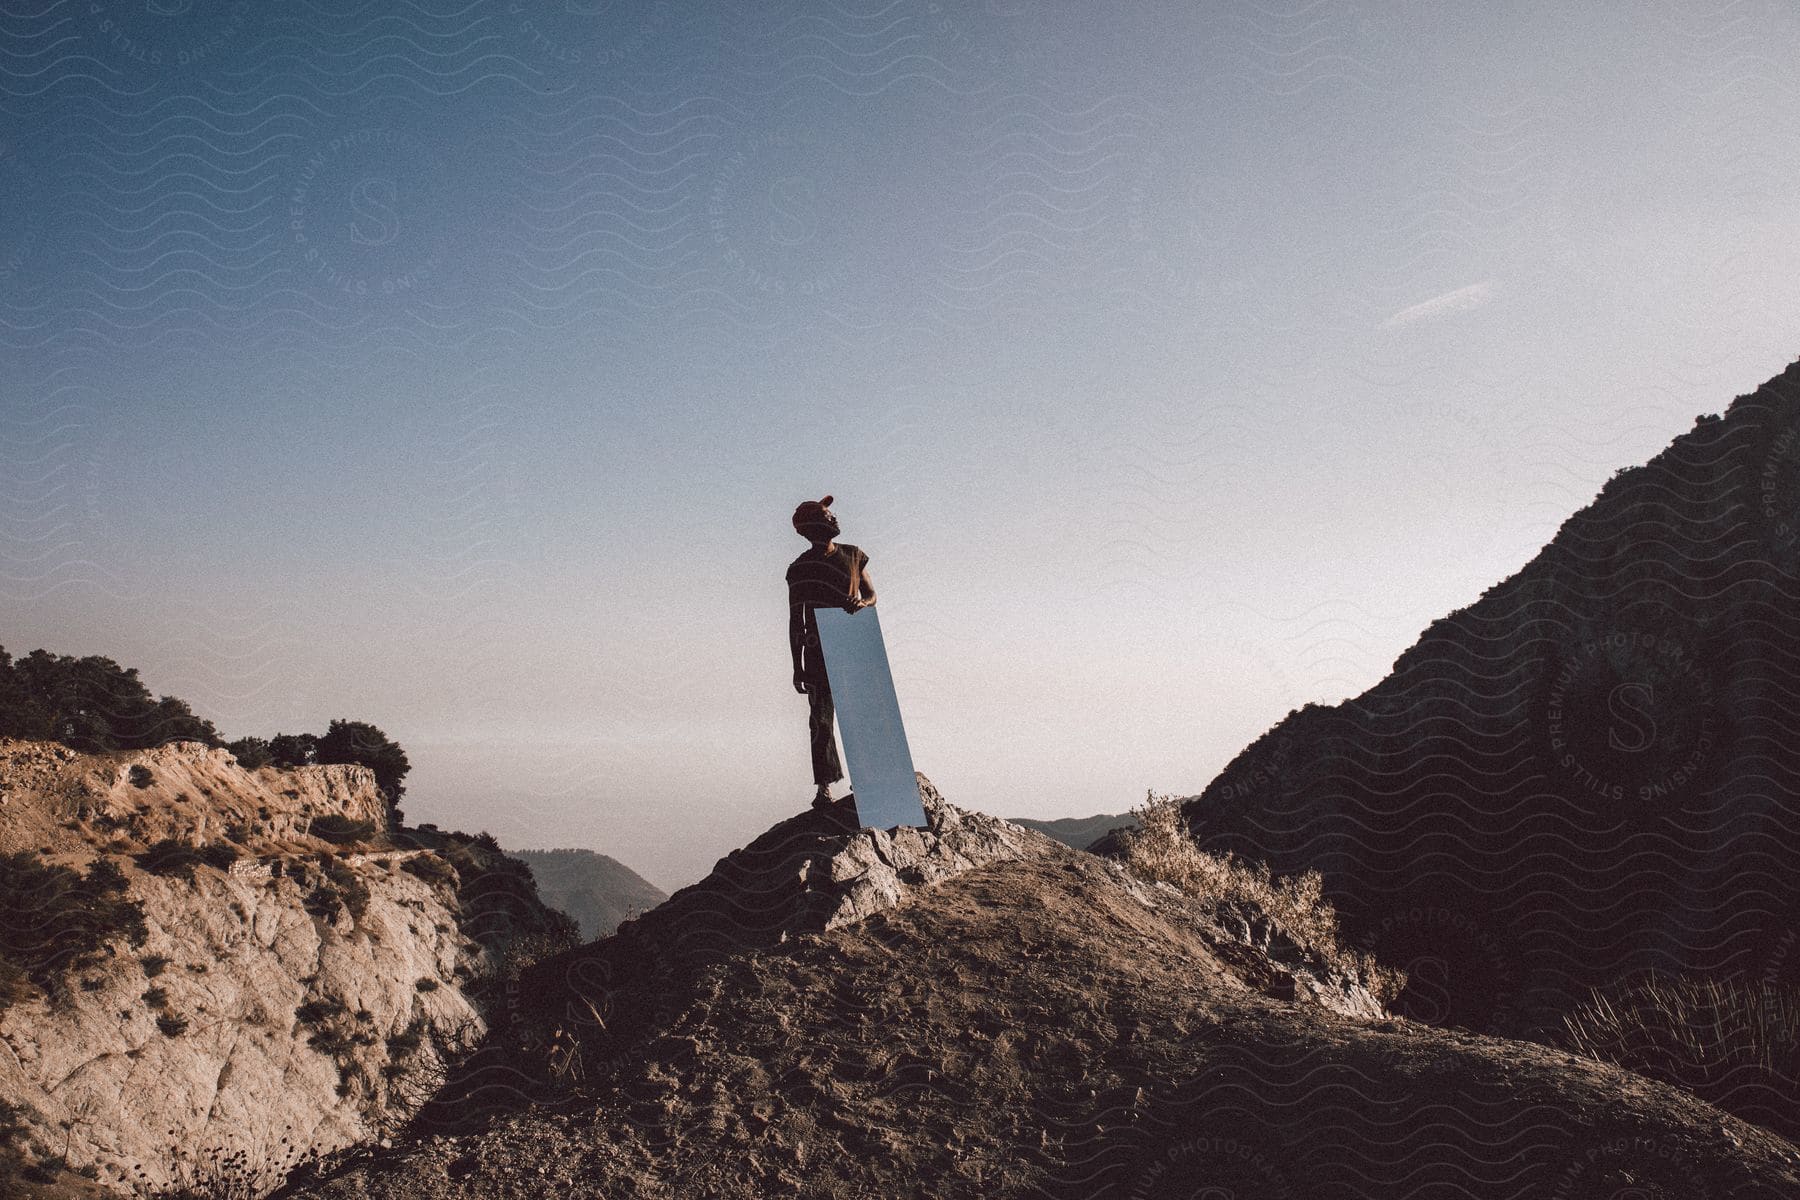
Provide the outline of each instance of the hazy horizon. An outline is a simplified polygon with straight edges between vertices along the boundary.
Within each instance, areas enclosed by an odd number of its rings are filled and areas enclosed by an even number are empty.
[[[8,651],[110,656],[239,738],[370,720],[408,750],[407,818],[495,834],[506,847],[593,847],[671,891],[811,798],[803,699],[790,685],[783,569],[805,547],[788,522],[797,501],[833,494],[845,539],[867,550],[914,762],[951,802],[1003,816],[1081,817],[1203,787],[1233,754],[1295,707],[1350,697],[1376,682],[1425,626],[1518,569],[1606,481],[1800,357],[1800,273],[1787,188],[1800,154],[1800,13],[1666,4],[1607,10],[1145,5],[1106,14],[1065,4],[758,4],[684,15],[668,5],[363,5],[49,4],[0,16],[0,179],[11,202],[0,238],[0,584]]]

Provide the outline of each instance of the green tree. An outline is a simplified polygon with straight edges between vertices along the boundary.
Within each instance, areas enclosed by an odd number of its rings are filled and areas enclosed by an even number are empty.
[[[274,765],[287,768],[308,765],[314,762],[318,738],[311,734],[291,734],[277,733],[268,743],[270,762]]]
[[[35,739],[45,739],[51,736],[51,720],[14,667],[11,655],[0,646],[0,736]]]
[[[247,736],[228,743],[226,748],[241,766],[252,771],[272,761],[271,745],[268,740],[253,736]]]
[[[399,801],[404,791],[403,779],[411,768],[404,750],[374,725],[359,721],[335,719],[330,722],[326,734],[318,740],[315,761],[322,763],[356,763],[372,768],[389,807],[393,825],[401,823]]]
[[[215,747],[223,743],[212,723],[195,715],[184,701],[167,695],[156,699],[139,679],[136,667],[128,669],[103,656],[71,657],[39,649],[6,665],[4,682],[0,682],[0,708],[9,715],[0,719],[24,731],[16,736],[49,737],[86,752],[148,748],[179,740],[198,740]]]
[[[49,991],[65,970],[78,966],[114,937],[124,936],[133,947],[141,946],[148,935],[140,903],[127,897],[128,884],[118,866],[109,859],[96,860],[83,875],[71,869],[43,861],[35,851],[24,851],[0,856],[0,911],[7,915],[0,922],[0,980],[11,979],[15,987],[0,990],[0,1008],[10,999],[23,998],[15,985],[22,977]]]

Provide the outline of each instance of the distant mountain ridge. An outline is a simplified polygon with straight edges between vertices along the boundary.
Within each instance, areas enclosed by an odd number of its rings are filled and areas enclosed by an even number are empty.
[[[1355,942],[1411,975],[1400,1012],[1509,1034],[1549,1031],[1588,987],[1648,968],[1800,980],[1800,953],[1790,932],[1800,914],[1800,876],[1792,860],[1800,813],[1800,363],[1714,416],[1705,416],[1645,466],[1619,471],[1529,564],[1469,606],[1433,623],[1379,684],[1341,705],[1305,705],[1264,733],[1183,809],[1191,828],[1208,848],[1266,860],[1278,874],[1317,867]]]
[[[659,905],[669,896],[616,859],[589,849],[553,849],[549,850],[505,850],[507,854],[530,867],[544,903],[575,918],[584,940],[590,941],[610,935],[625,919]]]
[[[1080,818],[1040,819],[1016,817],[1009,819],[1014,823],[1041,832],[1065,845],[1078,849],[1088,849],[1097,841],[1115,829],[1138,827],[1139,821],[1134,815],[1128,813],[1113,815],[1102,814]]]

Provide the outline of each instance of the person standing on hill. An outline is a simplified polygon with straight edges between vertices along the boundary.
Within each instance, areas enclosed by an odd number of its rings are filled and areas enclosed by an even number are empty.
[[[790,614],[789,632],[796,690],[809,699],[809,731],[813,776],[817,789],[812,804],[823,809],[834,803],[830,785],[845,777],[834,734],[835,711],[813,615],[818,607],[840,607],[851,613],[876,602],[876,593],[867,573],[868,555],[857,546],[834,540],[841,528],[829,507],[835,497],[828,495],[819,500],[806,500],[796,507],[792,519],[795,530],[812,544],[787,567]]]

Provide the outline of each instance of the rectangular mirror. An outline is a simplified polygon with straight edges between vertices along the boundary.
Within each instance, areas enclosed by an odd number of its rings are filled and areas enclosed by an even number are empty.
[[[841,609],[819,608],[814,613],[844,751],[845,763],[861,826],[887,829],[902,825],[924,827],[926,822],[875,605],[850,613]]]

